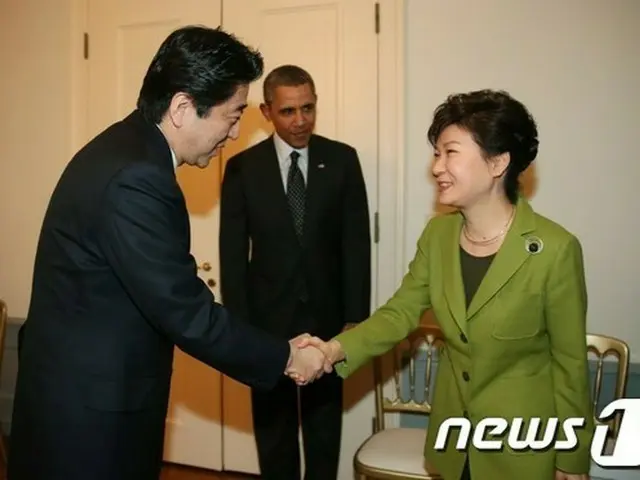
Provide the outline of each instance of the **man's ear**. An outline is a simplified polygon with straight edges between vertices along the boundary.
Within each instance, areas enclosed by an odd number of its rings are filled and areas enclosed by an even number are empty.
[[[261,103],[260,106],[260,110],[266,120],[270,122],[271,120],[271,113],[269,107],[266,103]]]
[[[500,154],[493,157],[489,160],[491,173],[496,178],[503,176],[505,174],[510,163],[510,155],[509,151],[504,153]]]
[[[177,92],[172,98],[167,113],[169,119],[175,128],[179,128],[183,126],[185,122],[185,116],[187,113],[189,108],[193,108],[193,104],[190,96],[183,92]]]

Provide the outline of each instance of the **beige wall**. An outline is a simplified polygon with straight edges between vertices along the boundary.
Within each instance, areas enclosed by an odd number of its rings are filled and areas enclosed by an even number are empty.
[[[72,22],[68,0],[45,1],[39,0],[0,0],[0,103],[2,110],[0,117],[0,162],[2,174],[0,185],[0,295],[8,304],[10,317],[24,317],[28,306],[34,255],[40,226],[52,189],[69,157],[76,137],[70,128],[73,118],[71,62]],[[0,421],[5,432],[9,432],[14,388],[17,369],[17,337],[18,325],[10,324],[7,331],[0,377]],[[19,69],[7,67],[20,65]]]
[[[41,222],[52,190],[71,153],[74,134],[71,130],[73,106],[71,92],[73,87],[71,69],[72,38],[70,0],[59,0],[48,2],[40,0],[0,0],[0,103],[2,110],[0,117],[0,160],[2,167],[2,181],[0,185],[0,294],[8,304],[10,317],[24,317],[28,306],[34,256]],[[75,43],[81,42],[83,38],[75,38]]]
[[[584,247],[590,303],[588,326],[590,331],[618,336],[630,343],[635,361],[640,361],[640,314],[636,300],[639,295],[640,256],[635,242],[640,234],[640,201],[635,189],[640,187],[640,27],[640,1],[634,0],[479,0],[407,0],[407,37],[405,208],[404,261],[408,263],[415,250],[415,244],[426,221],[433,211],[434,189],[425,172],[432,152],[425,138],[433,110],[449,93],[482,88],[501,88],[510,91],[531,109],[539,124],[541,147],[534,171],[538,185],[530,201],[539,212],[556,220],[578,236]]]

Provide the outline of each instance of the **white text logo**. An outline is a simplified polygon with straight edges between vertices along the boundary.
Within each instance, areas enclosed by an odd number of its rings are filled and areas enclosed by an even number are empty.
[[[586,423],[584,418],[568,418],[561,423],[556,417],[548,419],[543,431],[541,431],[542,419],[532,417],[524,433],[524,419],[520,417],[514,418],[510,425],[505,418],[491,417],[481,419],[473,430],[469,419],[462,417],[453,417],[444,421],[438,430],[435,442],[434,449],[440,451],[445,449],[452,428],[460,428],[460,433],[455,446],[456,450],[466,450],[471,440],[473,446],[480,451],[497,451],[503,449],[504,441],[500,439],[485,439],[486,435],[497,436],[504,436],[508,429],[506,444],[514,451],[534,450],[539,451],[552,448],[558,451],[573,451],[578,445],[577,430],[583,427]],[[611,452],[606,451],[608,425],[597,425],[590,450],[593,461],[602,467],[640,467],[640,455],[636,454],[640,440],[640,399],[624,398],[613,401],[604,408],[598,417],[602,421],[608,420],[621,410],[623,414],[615,446]],[[556,440],[559,426],[562,428],[565,440]]]

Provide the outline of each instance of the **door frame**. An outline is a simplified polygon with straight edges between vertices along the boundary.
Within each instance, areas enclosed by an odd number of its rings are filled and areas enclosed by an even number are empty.
[[[72,151],[68,153],[70,159],[89,140],[87,132],[88,116],[88,94],[89,76],[88,63],[85,58],[85,48],[91,46],[85,43],[88,39],[87,35],[88,23],[88,0],[68,0],[70,4],[71,28],[70,34],[71,38],[71,83],[69,87],[71,91],[71,123],[70,134],[71,140],[70,144]]]
[[[378,172],[378,197],[379,235],[375,298],[377,306],[386,302],[397,289],[406,270],[404,263],[405,199],[405,126],[405,0],[378,0],[380,13],[378,83],[379,87]]]
[[[405,0],[378,0],[380,14],[378,40],[379,56],[378,79],[378,123],[378,194],[379,240],[377,251],[377,270],[375,274],[375,289],[372,296],[375,300],[375,307],[384,304],[398,288],[406,270],[404,262],[405,198],[405,76]],[[387,425],[391,428],[400,427],[400,414],[390,414],[386,416]],[[383,388],[389,395],[395,387],[390,378]]]

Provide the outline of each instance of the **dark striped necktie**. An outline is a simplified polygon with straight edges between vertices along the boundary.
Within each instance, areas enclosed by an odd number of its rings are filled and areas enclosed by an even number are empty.
[[[300,152],[294,151],[290,155],[291,162],[288,173],[287,182],[287,197],[295,228],[298,238],[301,239],[303,234],[303,228],[305,209],[305,184],[302,172],[298,165],[298,160],[300,156]]]

